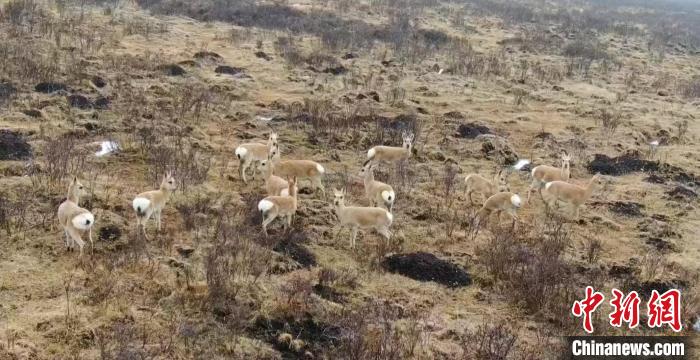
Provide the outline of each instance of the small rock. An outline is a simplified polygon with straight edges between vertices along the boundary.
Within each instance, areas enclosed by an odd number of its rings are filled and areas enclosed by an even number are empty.
[[[221,74],[235,75],[240,73],[244,71],[244,69],[242,68],[235,67],[224,65],[220,65],[222,66],[218,66],[215,70],[216,73]]]
[[[107,84],[105,80],[102,77],[98,76],[93,76],[91,80],[92,84],[99,88],[103,88]]]
[[[35,86],[35,91],[37,92],[46,93],[50,93],[67,89],[67,86],[64,84],[52,82],[41,82]]]
[[[92,104],[90,100],[86,97],[82,95],[78,94],[72,94],[67,97],[68,102],[71,107],[75,107],[81,109],[88,109],[92,107]]]
[[[35,118],[41,118],[42,116],[42,115],[41,111],[34,109],[29,109],[25,110],[22,110],[22,113],[28,116]]]
[[[181,76],[187,73],[186,72],[181,66],[180,66],[176,64],[165,64],[167,65],[162,65],[157,68],[162,71],[168,76]]]
[[[25,160],[32,157],[32,148],[20,134],[7,130],[2,129],[0,132],[0,160]]]
[[[267,61],[271,61],[272,59],[272,57],[266,53],[262,51],[258,51],[254,53],[257,58],[261,58]]]
[[[657,95],[664,97],[669,96],[669,92],[666,90],[659,90],[657,93]]]

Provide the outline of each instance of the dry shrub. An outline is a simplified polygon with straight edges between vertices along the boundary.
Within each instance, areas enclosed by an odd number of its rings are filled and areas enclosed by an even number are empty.
[[[429,359],[425,345],[425,325],[421,318],[414,312],[406,312],[402,309],[386,302],[372,301],[355,309],[346,309],[337,322],[341,329],[339,344],[330,358],[359,360],[366,359],[398,360],[407,359]]]
[[[474,331],[466,331],[461,337],[460,343],[462,352],[460,359],[490,360],[494,359],[505,360],[529,360],[542,359],[545,355],[543,346],[532,346],[519,339],[517,332],[513,329],[503,323],[494,324],[488,323],[480,324]]]
[[[691,79],[684,82],[679,86],[680,94],[686,98],[694,99],[692,98],[700,98],[700,76],[696,76]]]
[[[601,122],[601,132],[609,138],[612,137],[618,128],[622,123],[622,117],[619,112],[613,111],[606,109],[601,109],[599,112],[598,118]]]
[[[58,185],[60,181],[74,175],[79,175],[84,167],[87,156],[87,152],[78,149],[79,139],[72,135],[68,134],[47,141],[42,153],[42,162],[44,167],[43,172],[39,174],[42,175],[53,185]]]
[[[190,186],[200,184],[207,180],[208,173],[211,166],[211,157],[203,154],[193,147],[188,147],[183,144],[178,144],[179,140],[177,138],[173,145],[161,145],[155,146],[150,150],[148,160],[149,165],[148,170],[148,176],[154,186],[159,186],[164,174],[168,171],[172,171],[177,183],[178,189],[185,190]]]

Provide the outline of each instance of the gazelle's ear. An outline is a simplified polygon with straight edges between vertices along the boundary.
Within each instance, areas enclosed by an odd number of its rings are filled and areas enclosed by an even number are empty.
[[[78,182],[78,180],[77,176],[74,175],[73,180],[72,178],[72,183],[74,184]]]

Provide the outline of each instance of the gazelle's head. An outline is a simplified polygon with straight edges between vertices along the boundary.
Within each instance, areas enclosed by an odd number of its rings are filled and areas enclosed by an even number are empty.
[[[268,160],[269,160],[274,163],[275,162],[280,160],[281,156],[279,148],[276,144],[275,146],[271,147],[268,156]]]
[[[76,199],[83,196],[87,195],[87,191],[83,184],[81,183],[77,177],[78,176],[74,176],[69,186],[69,192],[68,196]]]
[[[562,168],[566,168],[566,169],[570,168],[570,164],[571,158],[568,154],[564,153],[563,153],[561,157],[562,161]]]
[[[287,179],[288,183],[288,190],[289,196],[296,197],[298,189],[297,184],[297,177],[293,177],[292,179]]]
[[[371,164],[371,160],[367,160],[363,165],[359,173],[360,177],[365,178],[368,176],[372,176],[373,174],[374,169],[376,168],[376,164]]]
[[[333,201],[334,206],[338,207],[339,206],[344,206],[345,190],[340,191],[336,189],[333,189],[334,195],[334,203]]]
[[[496,179],[498,189],[496,190],[499,192],[509,192],[510,188],[508,184],[508,176],[509,172],[503,169],[498,169],[500,170],[497,170],[495,179]]]
[[[272,166],[272,151],[268,154],[268,158],[265,160],[260,161],[258,165],[258,170],[262,172],[264,175]]]
[[[410,152],[413,146],[414,134],[412,133],[403,132],[402,135],[403,143],[402,147]]]
[[[175,179],[172,175],[172,172],[168,171],[164,177],[163,178],[161,185],[161,189],[170,191],[174,191],[177,187]]]
[[[269,136],[268,142],[268,146],[272,148],[273,147],[278,147],[278,134],[275,132],[271,132]]]

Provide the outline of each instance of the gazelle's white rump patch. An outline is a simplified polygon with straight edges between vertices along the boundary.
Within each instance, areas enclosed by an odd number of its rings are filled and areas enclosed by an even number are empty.
[[[548,190],[549,190],[549,189],[551,186],[553,182],[549,182],[545,184],[545,189]]]
[[[316,164],[316,166],[317,170],[321,173],[325,173],[325,169],[319,164]]]
[[[374,157],[375,156],[376,150],[373,148],[372,148],[368,150],[368,158],[370,158],[370,159]]]
[[[134,210],[138,213],[144,213],[149,207],[151,202],[148,198],[138,197],[133,200],[132,205]]]
[[[91,228],[94,223],[94,215],[88,212],[87,213],[83,213],[76,216],[71,220],[72,223],[75,228],[81,230],[87,230]]]
[[[514,166],[513,164],[513,168],[517,170],[520,170],[527,165],[530,164],[530,160],[526,159],[520,159]]]
[[[235,153],[238,158],[241,159],[246,155],[248,151],[245,147],[240,146],[236,148]]]
[[[521,199],[519,195],[515,194],[511,196],[511,203],[517,208],[519,208],[521,205]]]
[[[390,212],[386,211],[386,215],[389,221],[389,222],[393,222],[393,216]]]
[[[119,151],[120,149],[119,145],[116,142],[112,141],[103,141],[100,143],[101,149],[95,153],[95,156],[99,157],[103,156]]]
[[[274,207],[274,203],[266,199],[262,199],[258,204],[258,210],[262,212],[266,212],[273,208]]]
[[[386,190],[382,191],[381,195],[384,200],[385,201],[389,202],[393,202],[395,199],[395,195],[394,191],[393,191]]]

